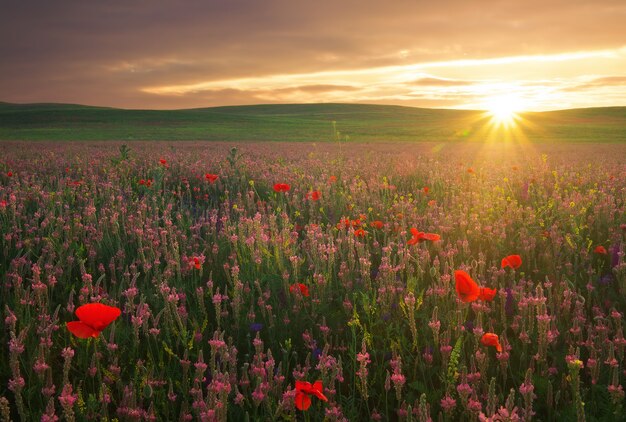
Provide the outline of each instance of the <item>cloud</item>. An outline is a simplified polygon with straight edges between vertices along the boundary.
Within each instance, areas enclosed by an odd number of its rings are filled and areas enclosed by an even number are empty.
[[[350,91],[355,91],[360,89],[354,86],[344,85],[321,84],[319,85],[307,85],[292,87],[284,88],[285,91],[295,92],[316,93],[334,92],[343,91],[341,92]]]
[[[410,85],[421,86],[426,86],[430,87],[432,86],[436,87],[465,86],[474,84],[476,82],[470,81],[456,80],[448,79],[444,79],[429,77],[423,77],[415,80],[409,83]]]
[[[63,101],[127,107],[167,108],[173,104],[196,106],[204,94],[210,106],[219,104],[218,94],[224,94],[224,103],[238,99],[247,103],[269,97],[248,86],[225,86],[220,82],[254,78],[258,81],[275,76],[346,72],[367,72],[377,69],[454,61],[541,55],[552,56],[565,52],[618,50],[626,43],[626,3],[622,0],[570,0],[510,2],[483,0],[479,9],[474,3],[461,0],[441,0],[436,2],[353,0],[322,0],[315,2],[229,0],[225,1],[187,0],[86,2],[78,0],[35,0],[24,2],[0,0],[0,58],[0,101]],[[415,82],[414,86],[449,88],[468,86],[473,80],[504,78],[505,72],[511,72],[515,77],[531,79],[538,76],[520,64],[518,70],[506,64],[489,75],[481,75],[479,70],[470,71],[463,65],[445,67],[428,77],[419,77],[419,70],[391,83]],[[368,89],[369,81],[355,80],[348,74],[336,80],[287,80],[283,86],[256,86],[256,90],[282,90],[283,96],[300,94],[303,101],[313,95],[349,94],[345,98],[356,98],[357,93]],[[203,95],[191,90],[183,95],[146,92],[144,88],[206,84]],[[564,77],[598,74],[597,68],[590,65],[576,74],[571,68]],[[354,88],[326,90],[324,85]],[[625,68],[615,68],[612,73],[623,73]],[[553,72],[565,71],[555,65]]]
[[[622,86],[626,85],[626,76],[608,76],[604,77],[601,77],[590,80],[584,83],[580,84],[567,88],[568,91],[582,91],[592,89],[602,88],[607,87]]]

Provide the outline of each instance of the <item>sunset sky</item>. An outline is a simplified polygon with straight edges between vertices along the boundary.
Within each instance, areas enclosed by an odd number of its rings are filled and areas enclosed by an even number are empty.
[[[484,109],[499,101],[509,102],[519,109],[544,110],[580,107],[626,105],[626,0],[534,0],[518,1],[494,0],[464,1],[458,0],[416,1],[320,0],[316,1],[274,0],[102,1],[82,0],[0,1],[0,102],[57,102],[132,108],[170,109],[242,104],[331,102],[393,104],[409,106]]]

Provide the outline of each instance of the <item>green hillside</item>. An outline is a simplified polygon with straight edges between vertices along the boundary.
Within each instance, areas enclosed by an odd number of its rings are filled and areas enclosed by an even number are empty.
[[[62,104],[18,104],[0,103],[0,140],[202,140],[239,141],[306,141],[319,142],[339,139],[351,141],[430,141],[438,142],[468,140],[472,141],[499,140],[506,138],[539,142],[565,141],[572,142],[626,142],[626,107],[575,109],[521,115],[514,131],[493,126],[484,112],[478,111],[420,108],[378,105],[346,104],[288,104],[220,107],[180,110],[130,110]]]

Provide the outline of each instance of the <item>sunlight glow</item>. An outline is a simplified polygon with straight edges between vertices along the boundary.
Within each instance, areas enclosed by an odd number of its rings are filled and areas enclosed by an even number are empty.
[[[346,103],[378,103],[428,107],[472,109],[489,109],[494,117],[493,123],[513,123],[515,111],[537,111],[586,106],[591,93],[595,95],[594,106],[615,104],[623,98],[613,87],[620,79],[611,82],[611,77],[619,75],[626,64],[626,46],[619,49],[527,56],[496,57],[492,58],[436,61],[388,66],[291,73],[276,73],[204,80],[145,86],[139,90],[144,93],[160,96],[206,98],[209,103],[215,98],[232,96],[236,104],[341,102]],[[165,58],[158,62],[121,63],[110,71],[136,73],[149,72],[178,64],[170,58]],[[508,95],[525,98],[526,103],[520,104],[518,100],[507,99]]]
[[[525,109],[524,102],[520,97],[513,95],[504,95],[490,98],[486,102],[487,109],[493,124],[507,127],[514,126],[519,113]]]

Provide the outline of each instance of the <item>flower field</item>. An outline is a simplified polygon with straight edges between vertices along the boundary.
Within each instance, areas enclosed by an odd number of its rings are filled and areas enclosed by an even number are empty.
[[[626,144],[579,144],[513,145],[401,143],[130,143],[12,143],[0,143],[0,420],[239,421],[275,420],[332,421],[530,421],[620,421],[625,416],[626,350]]]

